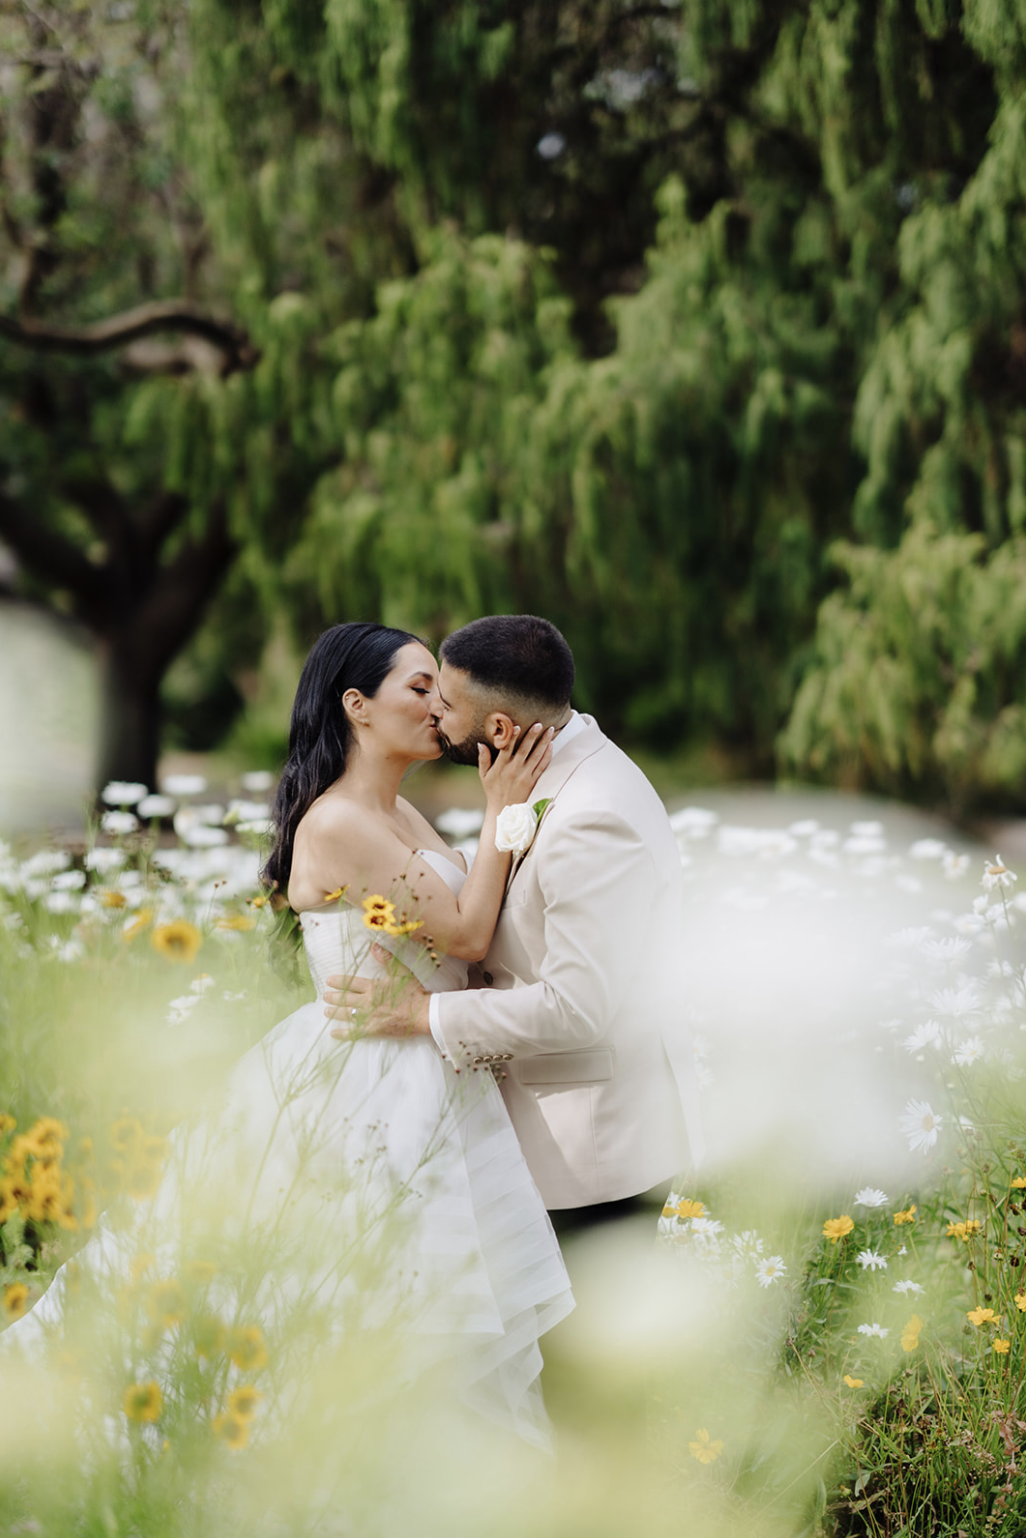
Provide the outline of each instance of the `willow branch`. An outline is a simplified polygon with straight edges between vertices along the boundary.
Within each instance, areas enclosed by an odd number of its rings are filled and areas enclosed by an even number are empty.
[[[149,302],[87,327],[55,326],[27,318],[20,319],[0,314],[0,336],[20,345],[40,351],[92,355],[120,348],[142,338],[164,331],[177,331],[200,337],[219,348],[224,357],[223,373],[254,367],[260,356],[245,332],[229,323],[222,322],[181,300]]]

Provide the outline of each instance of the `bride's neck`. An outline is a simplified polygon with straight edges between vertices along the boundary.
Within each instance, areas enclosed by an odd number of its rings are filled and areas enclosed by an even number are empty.
[[[343,778],[347,795],[370,809],[387,813],[394,812],[402,778],[412,761],[408,756],[396,757],[354,745]]]

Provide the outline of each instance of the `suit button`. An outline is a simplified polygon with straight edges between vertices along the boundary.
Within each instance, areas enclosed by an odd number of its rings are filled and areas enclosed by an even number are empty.
[[[482,973],[483,979],[486,986],[491,987],[493,984],[494,979],[492,974],[486,971]]]
[[[478,1056],[472,1059],[474,1066],[479,1066],[483,1064],[486,1060],[483,1056]]]
[[[514,1055],[511,1053],[507,1053],[503,1055],[503,1061],[512,1061]]]

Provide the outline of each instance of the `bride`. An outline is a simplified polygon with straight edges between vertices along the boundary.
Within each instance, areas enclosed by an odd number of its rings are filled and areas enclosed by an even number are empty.
[[[221,1300],[220,1313],[243,1339],[287,1337],[288,1318],[315,1304],[336,1331],[397,1329],[403,1382],[441,1362],[454,1376],[464,1403],[538,1447],[549,1447],[548,1426],[540,1391],[540,1337],[574,1307],[558,1245],[491,1072],[457,1074],[428,1038],[334,1041],[318,999],[286,1018],[236,1064],[215,1111],[173,1133],[166,1173],[143,1221],[104,1227],[73,1262],[77,1277],[122,1278],[139,1270],[197,1275],[196,1254],[237,1248],[208,1290],[226,1289],[241,1244],[260,1260],[244,1290]],[[471,872],[398,791],[409,765],[439,757],[437,664],[417,637],[375,623],[338,624],[320,637],[305,663],[293,708],[289,754],[275,803],[276,842],[263,874],[298,916],[307,962],[318,997],[329,975],[415,977],[429,992],[466,988],[469,962],[483,958],[497,920],[511,857],[495,848],[495,821],[503,805],[526,801],[550,757],[551,734],[535,726],[517,751],[481,752],[480,777],[488,801],[480,847]],[[73,1287],[66,1266],[34,1308],[4,1334],[28,1349],[61,1327]],[[198,1193],[209,1195],[201,1239],[195,1216]],[[170,1371],[166,1356],[152,1369],[166,1385]]]

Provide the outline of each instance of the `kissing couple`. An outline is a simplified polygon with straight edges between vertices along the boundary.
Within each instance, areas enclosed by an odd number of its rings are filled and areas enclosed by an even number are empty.
[[[149,1206],[150,1236],[104,1229],[76,1257],[78,1273],[125,1274],[142,1246],[161,1270],[186,1266],[182,1236],[195,1192],[216,1191],[223,1202],[212,1244],[238,1232],[263,1257],[287,1241],[286,1276],[248,1291],[273,1359],[276,1337],[285,1341],[303,1267],[331,1332],[397,1327],[408,1344],[406,1382],[424,1365],[446,1363],[466,1404],[540,1448],[550,1445],[540,1386],[540,1337],[574,1307],[549,1210],[563,1226],[628,1210],[633,1199],[699,1158],[693,1065],[676,962],[684,917],[678,847],[660,799],[638,768],[571,701],[574,661],[562,634],[541,617],[482,617],[443,641],[440,665],[416,636],[373,623],[338,624],[318,638],[303,668],[292,713],[289,752],[274,804],[275,842],[263,875],[296,914],[317,1000],[298,1008],[236,1062],[215,1110],[174,1135],[162,1184]],[[478,767],[487,808],[471,869],[398,791],[408,768],[443,754]],[[62,1323],[69,1279],[61,1272],[33,1310],[4,1333],[30,1348]]]

